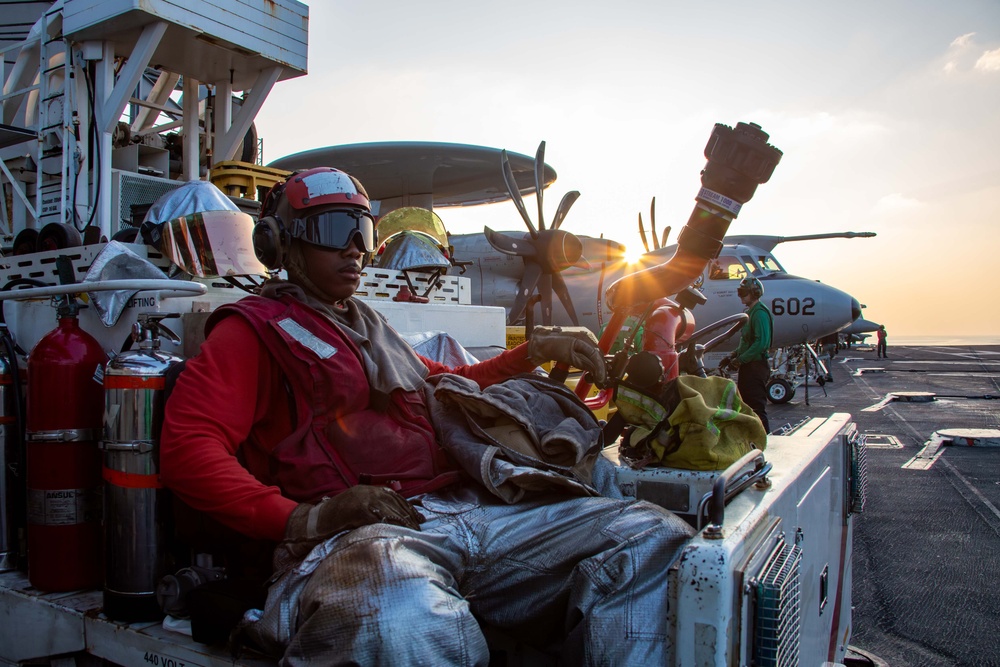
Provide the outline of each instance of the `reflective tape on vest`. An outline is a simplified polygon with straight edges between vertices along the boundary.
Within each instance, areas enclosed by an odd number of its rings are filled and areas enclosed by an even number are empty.
[[[312,351],[321,359],[327,359],[333,356],[338,352],[337,348],[323,341],[291,318],[285,318],[277,322],[278,326],[282,329],[290,336],[304,346]]]

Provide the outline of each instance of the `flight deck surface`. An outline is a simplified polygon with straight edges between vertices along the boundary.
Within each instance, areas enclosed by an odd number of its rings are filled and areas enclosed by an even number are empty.
[[[868,494],[864,512],[856,517],[854,539],[853,644],[880,657],[892,666],[1000,666],[1000,633],[996,632],[1000,606],[1000,450],[996,438],[978,438],[973,446],[958,438],[949,445],[932,436],[940,430],[975,429],[978,435],[996,435],[1000,427],[1000,346],[890,347],[888,359],[877,359],[873,348],[841,350],[830,367],[834,380],[823,387],[809,386],[808,405],[802,385],[789,404],[767,406],[772,428],[835,412],[849,412],[868,443]]]

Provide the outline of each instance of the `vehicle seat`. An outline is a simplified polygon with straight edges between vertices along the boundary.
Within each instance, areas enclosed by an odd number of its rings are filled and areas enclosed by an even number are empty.
[[[225,567],[225,579],[202,584],[188,595],[188,605],[191,615],[193,639],[204,643],[214,643],[227,640],[230,633],[248,609],[262,608],[266,599],[267,583],[272,575],[272,560],[275,543],[263,540],[253,540],[224,525],[203,512],[196,510],[166,489],[165,527],[178,568],[189,567],[198,561],[200,555],[210,555],[213,566]],[[179,376],[186,366],[186,360],[170,367],[165,376],[164,407],[167,402]]]

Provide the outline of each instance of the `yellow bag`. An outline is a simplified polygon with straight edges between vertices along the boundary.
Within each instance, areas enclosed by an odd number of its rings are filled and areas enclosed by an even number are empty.
[[[623,396],[630,405],[628,421],[635,426],[629,440],[630,457],[655,465],[694,470],[723,470],[754,448],[762,450],[766,447],[766,434],[759,418],[743,402],[733,381],[722,377],[703,378],[685,375],[674,380],[675,386],[662,393],[662,397],[673,394],[667,405],[660,401],[639,400],[635,397]],[[653,422],[655,418],[669,413],[669,417]],[[646,409],[637,410],[640,405]]]

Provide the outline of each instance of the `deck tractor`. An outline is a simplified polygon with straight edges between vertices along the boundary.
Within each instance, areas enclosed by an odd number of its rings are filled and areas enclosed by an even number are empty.
[[[234,660],[223,640],[204,635],[191,610],[164,609],[163,585],[188,590],[230,576],[209,554],[176,541],[168,492],[159,482],[157,444],[172,370],[197,353],[205,320],[217,307],[256,292],[265,276],[256,271],[248,234],[209,257],[203,252],[208,235],[252,226],[262,193],[289,173],[257,164],[258,140],[253,119],[273,86],[307,72],[308,7],[294,0],[214,0],[194,4],[161,0],[61,1],[5,5],[3,21],[32,27],[20,38],[2,42],[0,110],[0,313],[0,461],[0,665],[83,664],[171,667],[274,664],[273,659],[247,651]],[[596,389],[571,369],[555,367],[549,377],[569,381],[589,407],[607,409],[603,456],[613,463],[616,492],[658,504],[687,520],[696,532],[663,576],[662,594],[670,599],[669,635],[673,665],[770,666],[855,664],[850,649],[853,522],[866,497],[865,445],[848,413],[812,419],[781,435],[772,435],[717,471],[635,462],[621,446],[637,427],[613,408],[629,399],[652,416],[654,430],[669,414],[655,418],[658,392],[682,375],[705,376],[704,355],[744,322],[738,317],[696,328],[698,293],[689,288],[756,187],[767,181],[781,156],[758,125],[714,126],[707,147],[701,188],[673,259],[617,282],[607,291],[614,313],[602,339],[614,383]],[[470,304],[468,280],[457,271],[401,272],[368,267],[356,298],[368,300],[400,332],[418,342],[439,331],[476,356],[506,346],[506,310]],[[181,188],[205,192],[208,185],[222,205],[198,205],[200,225],[181,234],[161,204]],[[505,636],[490,637],[500,664],[543,664],[551,659]],[[610,350],[625,321],[645,323],[644,343]],[[498,162],[495,176],[501,189],[506,175]]]

